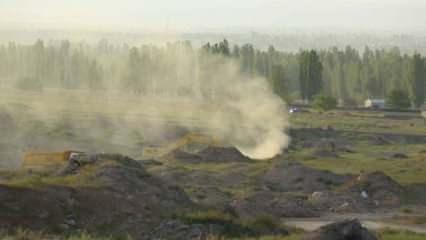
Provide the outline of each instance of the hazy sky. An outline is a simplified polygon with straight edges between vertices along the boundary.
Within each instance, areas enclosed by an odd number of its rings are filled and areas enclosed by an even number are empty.
[[[142,30],[146,29],[157,30],[196,31],[212,29],[220,29],[225,30],[236,29],[271,30],[275,29],[298,28],[310,30],[315,29],[368,30],[383,30],[401,32],[423,31],[426,27],[426,0],[214,0],[208,1],[196,0],[71,0],[0,0],[0,27],[51,28],[74,28]]]

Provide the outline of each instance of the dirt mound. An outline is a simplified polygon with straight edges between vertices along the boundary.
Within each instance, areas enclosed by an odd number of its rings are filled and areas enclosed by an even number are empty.
[[[149,240],[155,239],[174,240],[205,240],[209,239],[209,236],[218,234],[220,231],[220,226],[211,225],[193,224],[186,224],[181,221],[177,220],[169,220],[163,222],[153,231],[147,237],[143,238]]]
[[[209,146],[196,153],[190,153],[183,150],[179,149],[174,150],[163,157],[162,156],[162,160],[171,161],[178,161],[184,163],[192,164],[203,163],[212,163],[235,162],[246,162],[250,160],[250,159],[239,152],[236,148],[230,147],[215,147]]]
[[[391,178],[382,172],[372,172],[374,173],[362,174],[354,179],[344,186],[343,189],[345,191],[356,193],[360,195],[364,198],[375,202],[375,205],[385,207],[394,207],[399,206],[401,202],[401,198],[405,191],[403,187]]]
[[[286,217],[315,217],[319,215],[312,206],[302,197],[298,197],[294,195],[288,195],[280,193],[276,193],[268,191],[260,191],[240,200],[235,200],[232,204],[232,206],[240,217],[245,218],[254,218],[267,215],[272,216],[277,218]]]
[[[332,191],[324,191],[322,192],[315,192],[309,196],[309,201],[318,211],[325,212],[350,213],[355,213],[368,212],[373,209],[377,207],[373,201],[368,200],[364,199],[357,193],[349,193],[347,192],[343,193]]]
[[[204,161],[211,162],[243,162],[251,160],[249,158],[245,156],[235,148],[231,147],[209,147],[199,152],[198,154]]]
[[[328,190],[341,185],[350,180],[353,177],[346,175],[340,175],[327,171],[310,168],[296,162],[288,161],[282,161],[282,162],[275,164],[271,169],[267,171],[263,178],[264,184],[267,188],[275,191],[288,192],[303,192],[311,194],[316,191]]]
[[[83,230],[89,232],[116,235],[125,232],[136,238],[144,235],[161,222],[161,216],[167,216],[177,209],[184,209],[193,205],[184,192],[176,187],[168,185],[147,173],[143,167],[136,161],[120,155],[99,155],[96,162],[82,166],[74,174],[65,176],[33,176],[37,180],[19,187],[14,184],[0,186],[0,228],[10,229],[20,227],[35,230],[58,232]]]
[[[344,221],[335,223],[322,227],[318,230],[307,234],[301,239],[305,240],[376,240],[378,239],[375,235],[371,233],[365,228],[364,228],[358,220],[348,220]]]

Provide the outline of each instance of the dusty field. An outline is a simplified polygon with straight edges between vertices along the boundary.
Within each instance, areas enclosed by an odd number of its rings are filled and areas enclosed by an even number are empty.
[[[166,232],[186,236],[194,231],[216,235],[224,229],[211,232],[204,224],[213,222],[221,226],[232,222],[231,234],[238,230],[249,236],[277,233],[285,233],[280,228],[254,231],[247,222],[268,216],[268,223],[303,223],[296,226],[311,230],[314,225],[336,220],[328,218],[333,214],[345,217],[356,216],[373,228],[400,226],[404,229],[414,231],[424,228],[426,211],[426,126],[423,119],[386,119],[381,112],[373,113],[339,111],[325,114],[313,113],[299,113],[291,116],[292,127],[289,131],[292,141],[290,147],[281,155],[269,160],[258,161],[247,158],[231,146],[216,141],[181,141],[188,131],[180,127],[178,121],[173,121],[173,113],[153,116],[166,119],[162,129],[164,134],[159,137],[153,129],[135,128],[139,131],[119,133],[131,122],[115,127],[122,109],[97,109],[99,115],[95,117],[71,113],[75,122],[57,121],[37,123],[37,119],[16,123],[9,115],[2,113],[4,132],[13,136],[13,132],[23,126],[27,127],[23,138],[3,138],[0,146],[3,154],[15,149],[23,151],[44,148],[46,143],[51,144],[49,150],[76,149],[95,153],[117,152],[134,157],[123,161],[111,154],[106,161],[86,166],[68,175],[59,176],[54,173],[30,174],[24,171],[3,170],[0,174],[0,191],[1,203],[0,224],[5,228],[20,226],[37,231],[44,230],[55,232],[67,230],[97,233],[106,231],[116,233],[125,230],[133,236]],[[148,106],[135,118],[143,121],[145,113],[151,119]],[[15,168],[19,168],[19,156],[9,155],[16,160]],[[24,216],[31,216],[33,225],[26,221]],[[89,128],[97,134],[87,134]],[[219,214],[202,213],[211,210]],[[301,233],[289,231],[296,237]],[[123,219],[120,225],[114,219]],[[99,202],[96,196],[106,200]],[[69,195],[74,199],[68,203]],[[22,123],[33,125],[18,125]]]

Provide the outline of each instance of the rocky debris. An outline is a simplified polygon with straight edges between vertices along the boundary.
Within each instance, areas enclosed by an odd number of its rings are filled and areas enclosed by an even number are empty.
[[[265,215],[272,216],[277,218],[286,217],[314,217],[318,216],[318,213],[311,204],[308,203],[304,197],[300,197],[288,194],[276,193],[269,191],[261,191],[253,194],[243,199],[235,200],[231,203],[232,206],[240,217],[245,218],[254,218]]]
[[[0,186],[0,228],[14,229],[19,227],[39,231],[72,230],[76,229],[95,233],[100,231],[106,234],[120,234],[125,232],[134,237],[145,235],[162,221],[163,217],[173,214],[177,209],[183,210],[194,206],[182,189],[175,186],[170,185],[146,172],[142,165],[136,161],[125,156],[100,154],[95,162],[83,165],[74,172],[72,178],[82,177],[77,181],[92,183],[91,185],[62,185],[61,176],[52,175],[57,183],[43,184],[29,188],[25,188],[9,186]]]
[[[273,166],[270,170],[269,169],[263,177],[264,184],[269,190],[284,192],[302,192],[310,194],[317,191],[329,190],[345,183],[353,177],[346,175],[340,175],[327,171],[315,169],[305,166],[297,162],[289,161],[281,161]]]
[[[347,220],[340,222],[330,224],[323,227],[313,232],[307,234],[301,239],[306,240],[379,240],[376,236],[363,227],[359,221],[355,219],[356,220]]]
[[[355,178],[349,182],[343,187],[343,191],[355,193],[360,195],[364,192],[368,195],[368,199],[374,202],[376,206],[385,207],[395,207],[399,206],[401,202],[401,198],[405,191],[403,187],[391,178],[382,172],[372,172],[374,173],[362,174]]]

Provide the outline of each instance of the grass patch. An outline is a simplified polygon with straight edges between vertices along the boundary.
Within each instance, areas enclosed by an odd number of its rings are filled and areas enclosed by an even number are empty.
[[[0,239],[5,240],[130,240],[133,238],[127,237],[118,237],[120,238],[112,237],[103,237],[91,235],[87,233],[72,234],[68,235],[65,234],[61,235],[57,235],[47,234],[42,232],[38,232],[27,230],[22,229],[18,229],[12,232],[10,231],[0,231]]]
[[[40,188],[48,185],[52,185],[72,187],[98,187],[102,184],[94,178],[95,175],[100,166],[92,165],[88,165],[79,169],[78,173],[70,175],[62,176],[56,176],[50,172],[46,173],[42,173],[22,174],[16,175],[2,184],[13,187],[30,188]]]
[[[387,230],[383,230],[378,233],[379,239],[384,240],[426,240],[426,234],[420,234],[407,231]]]

